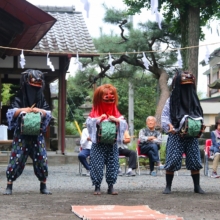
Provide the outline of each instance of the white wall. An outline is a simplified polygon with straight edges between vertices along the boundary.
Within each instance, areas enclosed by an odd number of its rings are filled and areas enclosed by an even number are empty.
[[[209,130],[210,126],[215,124],[215,118],[220,112],[220,102],[200,102],[201,106],[203,110],[204,118],[204,124],[207,126],[206,131],[206,132],[211,131]]]

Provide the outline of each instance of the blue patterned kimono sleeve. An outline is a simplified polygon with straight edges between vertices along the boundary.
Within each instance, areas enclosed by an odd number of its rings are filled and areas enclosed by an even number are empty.
[[[52,117],[51,111],[45,110],[44,111],[46,112],[46,116],[44,118],[43,116],[42,123],[42,130],[45,134],[46,130],[46,129],[49,124]]]
[[[18,108],[14,108],[12,109],[8,109],[7,114],[6,112],[6,116],[8,124],[8,129],[11,130],[16,128],[17,124],[17,118],[14,118],[14,115],[16,111]]]
[[[19,117],[25,112],[21,112],[18,117],[14,118],[14,115],[18,108],[14,108],[12,109],[8,109],[7,113],[6,114],[8,124],[8,128],[9,130],[16,129],[17,125],[18,127],[18,124],[19,120],[18,122]],[[42,122],[42,131],[45,132],[46,132],[46,129],[51,119],[52,115],[51,116],[51,111],[47,111],[45,110],[46,111],[46,115],[47,116],[43,117]]]
[[[171,123],[170,116],[170,98],[168,98],[166,102],[162,111],[161,120],[162,129],[165,131],[166,134],[169,130],[169,124]]]
[[[97,130],[96,126],[98,122],[99,124],[99,120],[95,118],[88,117],[86,121],[87,126],[89,135],[93,143],[96,143],[97,142],[96,137],[96,128]],[[127,128],[127,123],[125,119],[124,121],[124,117],[120,117],[119,119],[120,119],[118,131],[117,138],[117,142],[121,144],[123,143],[123,141],[124,133]]]
[[[95,118],[88,117],[86,121],[86,123],[89,135],[91,139],[92,143],[96,143],[96,125],[99,121]]]

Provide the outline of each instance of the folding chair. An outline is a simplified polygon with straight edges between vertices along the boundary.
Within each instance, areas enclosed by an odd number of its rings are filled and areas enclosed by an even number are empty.
[[[204,150],[204,175],[207,176],[208,176],[209,172],[209,159],[213,159],[213,157],[211,157],[210,150],[211,145],[212,147],[212,143],[211,139],[207,139],[205,143]]]
[[[140,146],[139,145],[140,141],[138,139],[136,149],[137,157],[138,169],[138,173],[140,176],[140,160],[139,162],[140,158],[149,159],[148,155],[144,154],[141,154]]]
[[[140,158],[149,159],[149,157],[145,154],[141,154],[140,152],[140,148],[138,144],[136,148],[137,156],[138,169],[138,173],[140,176],[140,160],[139,162]]]
[[[125,166],[124,164],[125,170],[124,174],[125,172],[126,174],[128,163],[128,158],[124,155],[120,155],[118,156],[119,160],[119,164],[121,168],[120,160],[124,160],[125,162]]]

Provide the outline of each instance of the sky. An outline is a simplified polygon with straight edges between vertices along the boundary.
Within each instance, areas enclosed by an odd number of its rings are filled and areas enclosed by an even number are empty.
[[[107,34],[112,32],[113,30],[115,34],[120,34],[120,29],[110,25],[106,25],[103,21],[104,13],[105,11],[102,5],[104,3],[109,7],[113,7],[123,9],[127,8],[126,7],[121,0],[89,0],[90,6],[89,16],[88,18],[85,9],[84,11],[84,6],[81,0],[27,0],[31,3],[35,5],[42,5],[65,6],[75,6],[76,11],[82,12],[84,18],[89,32],[92,37],[99,37],[100,33],[100,28],[102,28],[102,32]],[[206,46],[200,46],[202,45],[211,44],[217,42],[219,43],[217,44],[207,46],[210,53],[212,53],[215,49],[220,47],[220,37],[217,33],[216,28],[216,23],[213,21],[211,25],[213,30],[212,32],[206,29],[204,29],[206,41],[200,42],[199,55],[199,62],[204,60],[206,51]],[[198,87],[197,91],[201,92],[205,95],[207,87],[206,88],[207,82],[207,78],[203,73],[210,68],[207,64],[204,68],[200,64],[199,66],[198,83]],[[151,15],[150,11],[143,9],[141,14],[133,17],[134,24],[137,24],[139,21],[144,22],[151,18],[151,20],[155,21],[155,18]],[[70,67],[74,70],[74,62],[71,62]]]

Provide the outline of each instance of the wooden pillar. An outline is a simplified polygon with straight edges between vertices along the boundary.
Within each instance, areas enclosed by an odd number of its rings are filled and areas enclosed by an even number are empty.
[[[60,152],[63,154],[65,154],[65,126],[66,108],[66,82],[65,77],[66,73],[64,72],[63,72],[59,74],[59,101],[58,116],[59,114],[58,123],[58,149],[62,151]]]
[[[50,107],[50,108],[52,112],[51,99],[51,95],[50,90],[49,83],[45,82],[45,86],[44,93],[45,98]],[[48,126],[47,129],[47,131],[45,135],[46,149],[49,150],[50,150],[50,126]]]
[[[0,125],[2,121],[2,99],[1,92],[0,94]],[[1,72],[0,74],[0,92],[2,91],[2,87],[1,78]]]
[[[65,154],[66,145],[65,142],[65,127],[66,109],[66,72],[67,72],[70,60],[68,57],[60,57],[59,60],[59,83],[58,106],[58,150],[60,150],[62,154]]]

